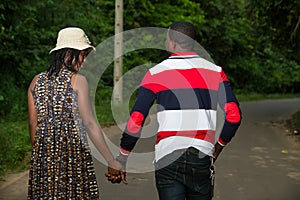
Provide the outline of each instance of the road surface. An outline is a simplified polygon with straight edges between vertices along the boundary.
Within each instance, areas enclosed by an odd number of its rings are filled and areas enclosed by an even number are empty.
[[[288,135],[287,129],[283,126],[283,121],[290,118],[292,114],[300,109],[300,98],[295,99],[275,100],[270,100],[247,102],[241,104],[243,115],[243,121],[240,128],[230,144],[224,149],[216,164],[216,178],[215,195],[214,200],[300,200],[300,143],[293,137]],[[118,184],[114,185],[106,181],[104,174],[106,167],[95,159],[96,172],[102,198],[110,200],[120,199],[125,200],[157,200],[158,196],[155,188],[154,173],[150,171],[145,173],[129,173],[127,178],[129,185]],[[13,200],[26,199],[28,172],[24,172],[13,176],[8,180],[0,184],[0,200]],[[122,132],[116,127],[105,128],[105,132],[115,145],[119,143],[119,134]],[[154,138],[143,139],[137,144],[136,149],[153,148]]]

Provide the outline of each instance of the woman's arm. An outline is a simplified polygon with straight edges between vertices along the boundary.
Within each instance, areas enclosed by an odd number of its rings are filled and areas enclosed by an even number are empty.
[[[74,86],[73,87],[78,93],[78,102],[79,110],[81,117],[82,118],[84,127],[85,127],[90,138],[96,147],[97,149],[103,156],[108,163],[114,160],[114,158],[107,145],[103,136],[102,130],[100,128],[94,114],[92,110],[92,107],[90,101],[90,96],[89,92],[88,83],[85,77],[81,75],[73,75]]]
[[[99,152],[100,152],[107,162],[109,167],[118,170],[124,170],[121,164],[115,160],[113,155],[109,149],[106,143],[104,138],[103,133],[96,119],[92,109],[90,98],[88,83],[85,77],[77,74],[72,76],[72,83],[74,90],[78,92],[78,101],[79,111],[84,125],[91,140]],[[122,177],[123,182],[127,180],[125,180],[125,174],[118,172],[120,171],[114,172],[111,168],[111,173],[114,173],[114,175],[119,174],[124,177]]]
[[[37,121],[37,113],[34,104],[33,96],[32,91],[33,93],[34,86],[38,78],[38,76],[36,76],[32,81],[28,89],[28,122],[29,126],[30,138],[32,146],[34,145],[34,139],[36,131]]]

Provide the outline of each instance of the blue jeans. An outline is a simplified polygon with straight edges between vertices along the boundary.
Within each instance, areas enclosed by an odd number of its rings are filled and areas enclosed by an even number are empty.
[[[212,190],[210,177],[211,173],[210,170],[211,162],[211,158],[202,154],[204,156],[199,155],[199,151],[194,148],[189,148],[185,151],[183,151],[181,156],[176,160],[170,164],[165,167],[163,163],[171,162],[168,156],[164,157],[155,164],[156,168],[155,176],[156,180],[156,185],[160,200],[212,200]]]

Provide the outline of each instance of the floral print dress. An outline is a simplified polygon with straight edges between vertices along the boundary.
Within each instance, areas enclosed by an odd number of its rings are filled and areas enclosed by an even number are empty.
[[[40,74],[33,91],[34,102],[38,117],[38,121],[31,159],[31,166],[29,176],[28,199],[41,199],[45,200],[58,199],[74,199],[78,200],[95,199],[99,199],[99,193],[92,159],[88,145],[87,136],[80,117],[79,112],[76,92],[72,89],[71,80],[72,72],[67,69],[63,69],[56,75],[52,75],[49,79],[47,71]]]

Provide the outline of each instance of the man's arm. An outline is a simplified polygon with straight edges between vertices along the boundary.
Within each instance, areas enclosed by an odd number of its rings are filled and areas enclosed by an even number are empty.
[[[122,135],[120,147],[120,154],[124,156],[128,156],[134,147],[140,136],[142,127],[148,114],[151,107],[152,106],[155,99],[155,93],[149,89],[145,87],[141,86],[139,89],[139,91],[137,99],[133,107],[125,129]]]
[[[230,83],[226,76],[224,72],[222,70],[221,75],[221,80],[218,94],[219,102],[221,108],[225,113],[225,120],[217,143],[215,146],[214,156],[216,161],[224,146],[229,143],[234,136],[240,125],[242,117],[241,109],[240,109],[238,101],[236,98],[230,85]]]

